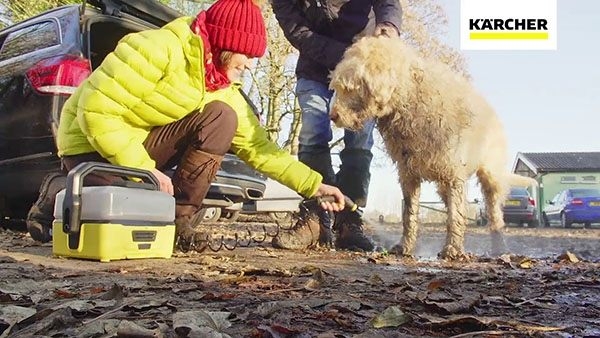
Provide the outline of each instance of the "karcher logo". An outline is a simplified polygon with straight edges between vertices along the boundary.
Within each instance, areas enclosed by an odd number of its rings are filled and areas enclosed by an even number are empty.
[[[507,20],[499,19],[469,19],[469,29],[472,30],[547,30],[547,25],[548,23],[546,19],[505,19]]]
[[[544,19],[469,19],[469,35],[470,39],[524,39],[528,40],[533,39],[548,39],[548,20]]]
[[[484,49],[488,50],[495,49],[556,49],[556,0],[461,0],[461,49]]]

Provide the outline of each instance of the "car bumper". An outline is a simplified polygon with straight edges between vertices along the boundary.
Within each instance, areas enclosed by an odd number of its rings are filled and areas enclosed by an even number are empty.
[[[537,220],[537,212],[530,210],[504,210],[504,215],[503,217],[505,222],[510,223],[519,223]]]
[[[565,210],[567,221],[576,223],[581,222],[589,222],[591,223],[600,222],[600,210]]]
[[[220,170],[211,185],[207,194],[207,199],[227,200],[233,203],[238,203],[247,200],[257,200],[262,198],[265,190],[265,182],[242,175],[231,175],[221,171]]]

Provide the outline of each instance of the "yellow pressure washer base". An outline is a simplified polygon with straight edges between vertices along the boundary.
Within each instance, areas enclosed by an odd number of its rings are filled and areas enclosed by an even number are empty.
[[[150,172],[138,169],[119,167],[103,163],[87,162],[79,165],[68,173],[66,188],[56,195],[52,230],[53,244],[53,254],[57,256],[97,260],[104,262],[125,259],[158,258],[171,258],[173,250],[175,237],[175,201],[173,196],[158,190],[158,181]],[[125,186],[90,186],[82,187],[83,177],[94,170],[123,176],[147,178],[152,184],[143,184],[129,181]]]
[[[58,256],[98,260],[102,262],[108,262],[114,260],[150,258],[168,258],[172,256],[175,234],[175,225],[163,225],[143,226],[103,223],[81,223],[78,248],[74,249],[69,249],[69,235],[63,231],[63,221],[53,221],[53,254]]]

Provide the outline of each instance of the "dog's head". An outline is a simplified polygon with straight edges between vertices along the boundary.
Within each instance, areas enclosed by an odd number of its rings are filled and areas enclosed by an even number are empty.
[[[393,96],[398,84],[397,69],[400,55],[394,55],[394,47],[390,49],[390,45],[395,45],[397,39],[385,37],[364,37],[347,49],[342,60],[335,68],[331,74],[330,88],[335,92],[335,98],[331,103],[331,119],[339,126],[354,129],[360,129],[366,120],[384,116],[392,112],[388,104]]]

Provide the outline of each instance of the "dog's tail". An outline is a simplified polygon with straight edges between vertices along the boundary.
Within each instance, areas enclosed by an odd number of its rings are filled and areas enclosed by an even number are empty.
[[[531,187],[535,187],[538,186],[538,182],[533,178],[511,173],[508,177],[508,181],[511,186]]]

